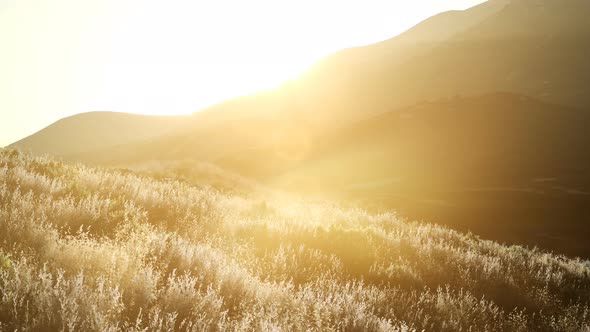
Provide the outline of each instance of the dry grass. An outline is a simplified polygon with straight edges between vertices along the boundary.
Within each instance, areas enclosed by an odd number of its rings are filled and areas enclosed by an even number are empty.
[[[0,331],[67,331],[282,330],[504,331],[590,331],[590,263],[517,247],[508,247],[437,226],[400,220],[395,214],[372,215],[364,211],[320,202],[311,202],[264,191],[247,195],[161,176],[157,177],[142,173],[65,165],[47,158],[34,158],[5,150],[0,152]]]

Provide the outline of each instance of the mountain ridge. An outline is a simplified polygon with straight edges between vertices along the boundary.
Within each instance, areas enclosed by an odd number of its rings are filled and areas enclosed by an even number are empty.
[[[96,111],[77,114],[63,118],[55,122],[35,133],[9,145],[8,147],[39,154],[50,154],[59,156],[111,146],[117,143],[122,143],[159,136],[173,130],[179,129],[184,123],[187,116],[152,116],[119,112],[105,111]]]

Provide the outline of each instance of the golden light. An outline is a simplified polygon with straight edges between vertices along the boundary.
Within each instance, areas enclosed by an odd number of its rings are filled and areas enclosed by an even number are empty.
[[[425,0],[406,2],[383,0],[354,1],[312,0],[288,1],[265,0],[239,1],[225,0],[215,1],[87,0],[5,0],[0,3],[0,74],[0,110],[11,110],[4,120],[0,145],[7,144],[63,117],[81,112],[104,110],[150,114],[171,114],[190,113],[228,98],[276,86],[286,79],[296,76],[313,62],[339,49],[383,40],[391,37],[430,15],[444,10],[466,8],[482,0],[441,1]]]

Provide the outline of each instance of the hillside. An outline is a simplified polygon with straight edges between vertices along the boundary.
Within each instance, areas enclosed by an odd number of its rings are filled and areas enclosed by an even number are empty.
[[[590,25],[585,18],[590,11],[588,2],[583,0],[562,1],[558,0],[515,0],[507,3],[503,1],[490,1],[462,12],[442,14],[420,24],[405,34],[384,42],[338,53],[321,61],[300,79],[291,93],[299,98],[303,109],[311,114],[319,113],[326,117],[347,117],[356,118],[386,111],[418,102],[456,96],[472,96],[501,91],[522,94],[549,102],[585,108],[590,102],[586,89],[590,84],[590,65],[584,60],[590,56]],[[415,42],[421,50],[406,45],[413,40],[419,41],[425,36],[432,36],[432,42]],[[457,16],[452,20],[457,24],[445,24],[444,16]]]
[[[590,26],[585,15],[590,12],[590,7],[587,1],[526,0],[512,2],[501,11],[478,25],[456,35],[427,56],[409,61],[395,71],[395,79],[391,79],[393,71],[377,73],[379,80],[395,87],[396,97],[430,99],[438,96],[469,95],[485,93],[491,91],[504,91],[523,94],[553,103],[587,108],[590,103],[586,90],[590,83],[590,67],[585,59],[590,55]]]
[[[38,154],[47,154],[57,156],[61,156],[109,147],[134,141],[140,141],[152,137],[159,137],[173,130],[178,130],[187,120],[187,116],[150,116],[112,112],[89,112],[75,115],[62,119],[30,136],[11,144],[9,147]]]
[[[400,95],[375,95],[380,91],[396,94],[396,91],[392,89],[391,82],[383,82],[376,74],[385,73],[390,80],[398,80],[397,70],[403,70],[412,59],[421,62],[424,57],[436,53],[438,47],[445,44],[458,34],[471,29],[502,10],[510,2],[506,0],[492,0],[462,11],[456,10],[441,13],[427,19],[399,35],[387,40],[373,44],[341,50],[317,62],[303,74],[299,81],[288,87],[289,93],[297,97],[309,112],[318,113],[322,116],[332,118],[337,114],[337,118],[348,117],[355,119],[385,111],[404,105],[410,105],[420,100],[413,98],[400,100]],[[421,83],[420,77],[411,78],[407,83]],[[421,67],[420,62],[416,66]],[[431,91],[425,91],[427,95]]]
[[[433,103],[425,103],[381,115],[354,125],[324,140],[322,145],[309,159],[281,178],[282,183],[297,185],[305,175],[316,186],[321,186],[340,196],[361,200],[367,205],[394,209],[413,218],[436,222],[462,230],[469,230],[481,236],[503,242],[534,245],[575,256],[590,257],[588,243],[590,216],[590,158],[583,152],[590,148],[585,129],[590,125],[590,114],[587,109],[567,108],[512,94],[494,94],[475,98],[459,98]]]
[[[587,109],[579,109],[544,103],[527,97],[509,94],[492,94],[473,98],[456,98],[420,104],[379,115],[316,139],[315,145],[307,147],[305,156],[296,160],[283,159],[276,148],[231,153],[215,161],[221,166],[280,187],[307,193],[321,193],[362,202],[366,206],[396,210],[404,215],[466,230],[502,242],[535,245],[576,256],[590,257],[587,241],[590,218],[590,157],[585,153],[590,147],[585,128],[590,127],[590,114]]]
[[[590,215],[590,158],[583,152],[590,148],[586,133],[590,120],[588,110],[550,104],[527,97],[505,93],[498,93],[476,97],[447,99],[434,102],[427,102],[381,114],[316,136],[295,125],[289,126],[277,115],[209,124],[201,130],[160,139],[72,156],[72,160],[81,160],[113,166],[142,164],[156,157],[159,162],[182,160],[207,161],[271,186],[307,194],[316,194],[361,202],[367,207],[394,209],[408,217],[435,222],[503,242],[534,245],[575,256],[590,257],[590,249],[587,244]]]
[[[461,330],[520,331],[578,331],[590,329],[590,263],[516,246],[508,247],[433,225],[404,221],[390,213],[374,214],[325,202],[313,202],[277,193],[265,195],[263,191],[250,190],[248,196],[225,193],[213,187],[140,173],[67,165],[50,159],[30,157],[6,149],[0,152],[0,329],[116,331],[165,330],[344,330],[457,331]]]
[[[589,145],[584,129],[590,125],[590,112],[586,109],[581,109],[546,103],[529,97],[507,93],[495,93],[475,97],[442,99],[434,102],[426,102],[384,113],[365,119],[318,137],[308,148],[304,159],[297,160],[295,167],[305,167],[301,172],[310,175],[321,172],[311,170],[316,163],[327,169],[325,173],[338,169],[341,175],[331,174],[333,185],[348,182],[376,181],[383,177],[402,178],[416,188],[421,183],[439,189],[450,186],[505,185],[528,183],[534,177],[559,178],[564,181],[564,185],[577,185],[585,187],[590,184],[578,177],[590,171],[590,158],[582,153]],[[258,177],[269,176],[269,170],[263,164],[277,157],[275,151],[270,151],[262,158],[256,155],[243,161],[254,164],[253,169],[261,169],[258,173],[246,174]],[[359,161],[351,164],[340,162],[342,158]],[[237,148],[225,157],[230,159],[239,152]],[[569,176],[564,176],[561,171],[570,171]],[[360,165],[364,169],[353,169]]]

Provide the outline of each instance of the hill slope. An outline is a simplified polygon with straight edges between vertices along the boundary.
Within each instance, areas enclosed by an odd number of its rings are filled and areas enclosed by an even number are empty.
[[[495,0],[486,2],[466,10],[444,12],[427,19],[401,34],[390,39],[374,44],[342,50],[317,62],[301,77],[300,82],[289,87],[290,92],[311,113],[319,113],[319,116],[340,118],[349,117],[353,119],[385,111],[406,104],[413,104],[419,100],[413,99],[397,100],[399,96],[378,96],[374,93],[382,90],[392,93],[391,82],[377,82],[376,74],[383,73],[391,79],[396,79],[398,68],[415,59],[420,62],[422,58],[436,52],[437,47],[445,43],[457,34],[471,29],[502,10],[510,2],[507,0]],[[409,77],[411,81],[422,79]]]
[[[501,91],[522,94],[550,102],[579,107],[590,105],[590,99],[586,91],[590,83],[590,66],[585,59],[590,57],[590,25],[586,19],[590,9],[587,1],[581,0],[566,1],[554,0],[523,0],[501,3],[486,15],[474,14],[475,7],[460,14],[469,18],[473,17],[481,20],[470,20],[463,30],[456,29],[444,36],[448,38],[431,43],[419,50],[406,47],[408,39],[421,36],[403,38],[399,37],[383,43],[342,52],[323,61],[303,76],[291,93],[299,98],[303,109],[312,114],[317,113],[328,118],[350,117],[355,118],[378,113],[426,100],[431,100],[458,95],[469,96]],[[422,26],[437,28],[426,21]],[[483,5],[491,6],[498,3],[491,1]],[[416,29],[421,30],[421,24]]]
[[[527,95],[546,101],[572,106],[585,107],[590,104],[590,99],[586,91],[590,83],[590,65],[585,60],[590,54],[590,24],[586,19],[590,6],[587,1],[525,0],[512,2],[501,11],[473,27],[454,36],[422,59],[412,59],[399,68],[377,74],[386,85],[395,89],[394,97],[415,98],[435,98],[439,96],[470,95],[494,91],[507,91]]]
[[[295,160],[285,160],[275,148],[233,153],[215,161],[221,166],[281,187],[308,193],[329,193],[341,198],[360,200],[368,206],[394,209],[405,215],[472,231],[487,238],[514,243],[525,243],[584,257],[590,257],[587,241],[590,221],[590,157],[585,153],[590,147],[585,128],[590,127],[590,112],[586,109],[567,108],[512,94],[492,94],[473,98],[461,98],[421,104],[376,116],[316,139],[303,158]]]
[[[405,215],[471,231],[495,240],[536,245],[576,256],[590,257],[587,241],[590,218],[590,157],[585,153],[590,147],[586,132],[590,122],[589,110],[550,104],[519,95],[499,93],[469,98],[456,98],[420,104],[385,113],[320,135],[314,135],[295,125],[287,126],[284,119],[277,115],[221,122],[193,132],[71,156],[73,160],[82,160],[110,165],[132,165],[153,160],[155,155],[159,161],[189,160],[213,162],[224,168],[271,185],[307,193],[335,195],[347,199],[360,199],[370,206],[396,209]]]
[[[65,329],[95,331],[186,330],[359,330],[448,331],[471,330],[516,331],[577,331],[590,329],[590,264],[520,247],[507,247],[437,226],[401,221],[391,214],[370,214],[358,209],[340,208],[331,203],[302,201],[294,197],[251,192],[248,197],[226,194],[211,188],[172,179],[160,179],[123,170],[108,170],[65,165],[50,159],[28,157],[6,150],[0,152],[0,328],[8,330],[23,329],[51,331]]]
[[[137,145],[117,148],[110,157],[107,148],[92,160],[116,160],[131,154],[139,158],[163,154],[169,156],[182,155],[199,157],[208,147],[191,144],[196,141],[202,141],[225,122],[229,122],[226,131],[240,130],[244,133],[242,149],[256,148],[271,136],[282,136],[281,130],[297,131],[311,139],[368,117],[427,100],[436,100],[460,95],[473,96],[499,92],[509,92],[527,95],[545,101],[584,108],[590,105],[587,89],[590,84],[590,65],[586,59],[590,57],[590,26],[585,18],[589,10],[587,1],[531,0],[506,1],[494,0],[464,11],[444,13],[425,21],[397,37],[381,43],[340,52],[319,62],[298,80],[287,83],[276,89],[228,101],[194,114],[188,125],[192,133],[152,140],[141,148]],[[256,127],[253,122],[267,122],[268,126]],[[98,150],[91,144],[84,152]],[[53,152],[52,148],[45,147],[43,152]],[[67,144],[55,141],[54,146]],[[120,140],[120,145],[126,145],[127,141]],[[148,146],[154,146],[156,150],[150,151]]]
[[[111,112],[90,112],[76,115],[62,119],[34,134],[10,145],[9,147],[40,154],[47,154],[60,156],[109,147],[134,141],[160,136],[179,128],[186,122],[187,116],[148,116],[132,114]]]

